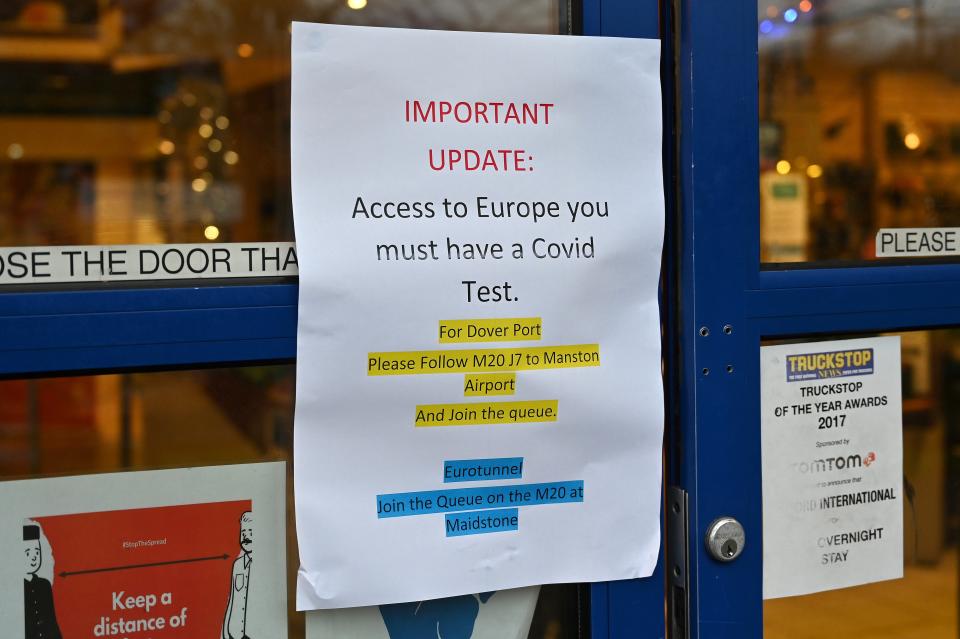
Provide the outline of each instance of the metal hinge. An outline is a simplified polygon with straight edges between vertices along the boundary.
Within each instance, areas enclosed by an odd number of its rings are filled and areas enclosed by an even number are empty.
[[[689,569],[687,552],[689,539],[688,520],[688,502],[687,493],[681,488],[670,486],[667,492],[667,543],[666,547],[667,587],[667,638],[672,639],[689,639]]]

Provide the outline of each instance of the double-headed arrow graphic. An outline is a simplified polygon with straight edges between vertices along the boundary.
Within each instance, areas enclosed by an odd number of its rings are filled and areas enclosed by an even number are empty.
[[[59,573],[60,577],[65,578],[70,576],[137,569],[200,562],[218,560],[226,560],[230,558],[227,554],[213,556],[201,557],[167,561],[141,564],[106,567],[74,571],[64,571]]]

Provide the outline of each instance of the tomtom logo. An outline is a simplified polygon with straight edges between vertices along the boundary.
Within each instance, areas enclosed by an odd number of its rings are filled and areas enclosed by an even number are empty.
[[[877,462],[877,457],[875,452],[870,452],[863,456],[858,454],[818,459],[813,460],[809,462],[799,462],[793,464],[794,468],[801,474],[821,473],[853,468],[868,467]]]

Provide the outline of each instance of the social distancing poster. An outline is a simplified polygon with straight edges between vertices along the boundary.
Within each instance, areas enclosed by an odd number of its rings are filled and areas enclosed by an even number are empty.
[[[20,553],[8,552],[0,564],[6,577],[0,586],[0,612],[6,637],[64,639],[150,637],[154,639],[201,637],[228,639],[286,636],[284,464],[276,463],[15,481],[0,483],[0,517],[10,545],[22,545]]]
[[[639,40],[375,29],[297,23],[293,27],[292,136],[293,197],[300,275],[295,447],[297,524],[301,563],[297,599],[300,610],[418,601],[548,583],[625,579],[650,575],[658,558],[663,407],[657,294],[663,231],[659,42]]]

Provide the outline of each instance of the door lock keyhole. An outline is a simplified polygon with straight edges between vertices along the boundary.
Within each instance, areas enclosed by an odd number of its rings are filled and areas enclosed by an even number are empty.
[[[721,552],[725,558],[733,558],[737,553],[738,545],[735,540],[730,539],[723,543]]]
[[[742,525],[736,520],[731,517],[721,517],[714,521],[708,528],[705,538],[705,544],[710,555],[716,560],[722,562],[727,562],[735,560],[742,554],[745,544],[745,534]]]

